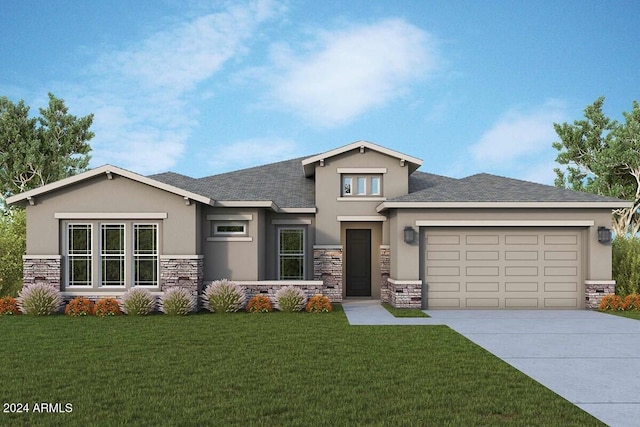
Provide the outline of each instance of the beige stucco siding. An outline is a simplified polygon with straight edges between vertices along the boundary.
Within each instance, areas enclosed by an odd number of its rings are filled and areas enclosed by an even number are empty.
[[[197,255],[198,225],[195,201],[187,206],[183,197],[113,174],[111,181],[105,176],[100,176],[36,197],[34,206],[27,206],[27,255],[50,255],[61,254],[59,239],[60,235],[60,220],[55,218],[56,213],[84,213],[93,214],[97,219],[101,213],[166,213],[168,218],[159,220],[162,224],[162,254],[175,255]]]
[[[402,166],[397,158],[366,149],[364,153],[360,153],[358,149],[326,159],[324,166],[316,166],[315,172],[317,217],[316,238],[316,244],[325,245],[341,244],[341,230],[340,223],[337,219],[338,216],[381,216],[376,212],[376,208],[383,200],[363,201],[355,197],[341,199],[341,176],[337,168],[386,168],[386,173],[382,174],[382,196],[388,199],[407,194],[408,190],[408,166]],[[387,234],[383,233],[383,244],[387,244],[385,240]]]

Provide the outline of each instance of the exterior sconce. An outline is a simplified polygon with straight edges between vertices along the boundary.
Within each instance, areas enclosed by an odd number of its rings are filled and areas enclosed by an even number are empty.
[[[607,244],[611,242],[612,238],[612,230],[608,228],[604,227],[600,226],[602,227],[598,227],[598,242],[602,244]]]
[[[404,242],[409,244],[414,242],[415,238],[415,233],[414,229],[410,226],[406,226],[404,229]]]

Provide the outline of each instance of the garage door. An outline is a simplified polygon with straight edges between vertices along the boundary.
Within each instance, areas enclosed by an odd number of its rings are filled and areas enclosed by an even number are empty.
[[[581,233],[578,229],[554,228],[545,229],[517,228],[424,228],[420,229],[423,242],[423,279],[426,284],[423,299],[426,308],[435,309],[481,308],[490,309],[504,308],[508,309],[581,308],[583,296],[581,290]]]

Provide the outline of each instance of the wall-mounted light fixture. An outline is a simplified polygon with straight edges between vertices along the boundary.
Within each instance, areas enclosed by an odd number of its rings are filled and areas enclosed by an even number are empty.
[[[598,242],[603,244],[607,244],[611,242],[612,238],[612,230],[608,228],[604,227],[600,226],[602,227],[598,227]]]
[[[415,238],[415,233],[414,229],[410,226],[405,226],[404,231],[404,242],[409,244],[414,242]]]

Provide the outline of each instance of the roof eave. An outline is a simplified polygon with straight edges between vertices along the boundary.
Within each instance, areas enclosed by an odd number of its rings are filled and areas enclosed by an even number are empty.
[[[6,199],[7,204],[14,204],[32,200],[41,195],[76,184],[103,174],[109,177],[113,174],[118,175],[150,186],[184,197],[186,199],[192,200],[209,205],[213,205],[214,201],[207,197],[140,175],[112,165],[107,164],[73,176],[30,190],[10,197]]]
[[[601,202],[537,202],[533,201],[529,202],[402,202],[386,201],[377,206],[376,211],[381,212],[389,209],[434,208],[526,208],[539,208],[543,209],[554,208],[559,209],[563,208],[606,209],[628,208],[632,206],[631,202],[624,201],[616,202],[611,201]]]
[[[322,160],[342,154],[349,151],[363,147],[394,157],[409,164],[410,174],[419,168],[422,164],[422,160],[378,145],[370,142],[361,140],[308,158],[302,160],[302,164],[305,176],[308,177],[313,176],[315,172],[315,163],[319,162]]]

